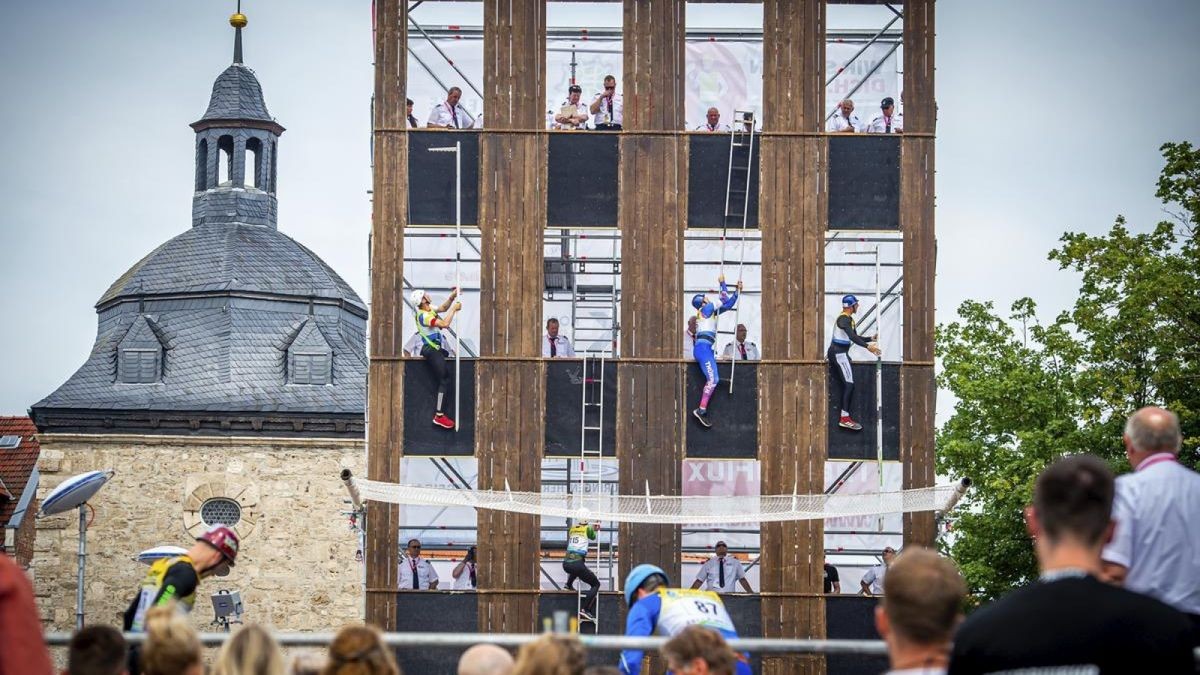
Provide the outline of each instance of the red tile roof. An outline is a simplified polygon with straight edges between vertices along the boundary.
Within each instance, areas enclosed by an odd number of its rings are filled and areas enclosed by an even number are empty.
[[[40,447],[36,438],[37,430],[30,417],[8,417],[0,416],[0,436],[15,435],[21,437],[21,443],[16,449],[0,449],[0,482],[12,496],[12,499],[0,501],[0,526],[6,525],[10,520],[23,493],[28,486],[30,477],[35,468],[40,452]]]

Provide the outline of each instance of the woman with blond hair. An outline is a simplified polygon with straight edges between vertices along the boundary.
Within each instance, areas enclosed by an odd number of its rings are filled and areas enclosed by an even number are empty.
[[[346,626],[341,629],[335,637],[329,648],[328,662],[322,675],[402,675],[390,649],[385,646],[378,630],[368,626]]]
[[[284,675],[285,671],[284,659],[276,642],[267,630],[255,623],[242,628],[225,643],[220,652],[213,670],[213,675]]]
[[[172,604],[155,607],[146,612],[145,623],[146,640],[140,655],[141,672],[145,675],[203,675],[204,671],[201,659],[201,644],[197,634],[188,621]]]
[[[547,635],[521,646],[512,675],[582,675],[586,665],[586,653],[578,639],[554,635]]]

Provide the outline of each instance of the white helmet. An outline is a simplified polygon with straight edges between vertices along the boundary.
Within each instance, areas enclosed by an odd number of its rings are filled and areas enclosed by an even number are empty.
[[[409,298],[411,302],[414,307],[419,307],[424,299],[425,295],[425,291],[422,289],[414,289],[410,294]]]

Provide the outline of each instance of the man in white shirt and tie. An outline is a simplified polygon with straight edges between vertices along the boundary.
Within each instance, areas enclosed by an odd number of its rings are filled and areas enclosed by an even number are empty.
[[[760,360],[760,353],[755,343],[746,341],[747,333],[747,327],[743,324],[738,324],[736,328],[735,340],[726,344],[723,350],[722,358],[728,360]]]
[[[718,108],[714,107],[710,107],[707,111],[706,116],[706,122],[696,127],[696,131],[700,131],[712,133],[721,132],[727,132],[731,131],[730,125],[720,123],[720,114]]]
[[[463,560],[458,563],[452,571],[452,575],[454,579],[453,590],[477,590],[476,546],[471,546],[468,550]]]
[[[623,116],[623,101],[622,96],[617,90],[616,77],[608,74],[604,79],[604,90],[596,95],[589,109],[593,116],[594,128],[598,130],[618,131],[622,130]]]
[[[431,111],[427,124],[427,128],[437,128],[456,129],[471,128],[475,123],[474,119],[459,102],[463,91],[458,87],[452,87],[447,91],[447,100],[438,104]]]
[[[421,542],[417,539],[411,539],[408,543],[405,557],[399,562],[399,588],[403,590],[437,590],[438,576],[432,565],[421,556]]]
[[[568,99],[561,104],[559,112],[555,115],[553,128],[563,130],[584,129],[590,116],[588,106],[581,101],[582,88],[578,85],[572,83],[569,87]]]
[[[550,318],[546,324],[546,334],[543,339],[542,346],[542,356],[548,358],[573,358],[575,355],[569,339],[564,336],[559,335],[559,321],[555,318]]]
[[[702,565],[691,588],[696,590],[705,584],[705,590],[709,590],[719,593],[730,593],[735,591],[736,585],[739,581],[746,593],[754,593],[745,577],[745,571],[741,562],[727,554],[727,547],[725,541],[717,541],[715,548],[715,555]]]
[[[861,121],[858,115],[854,111],[854,102],[848,98],[840,102],[837,110],[834,115],[829,121],[827,125],[827,131],[837,133],[853,133],[859,130],[861,126]]]
[[[894,100],[890,97],[886,97],[881,102],[881,114],[872,119],[863,129],[866,133],[889,134],[895,134],[902,133],[903,129],[903,118],[902,114],[895,114]]]

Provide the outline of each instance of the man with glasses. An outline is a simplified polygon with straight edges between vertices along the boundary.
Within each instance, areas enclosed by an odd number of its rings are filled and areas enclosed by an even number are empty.
[[[604,78],[604,90],[596,95],[589,109],[593,117],[594,128],[597,130],[618,131],[622,130],[623,116],[623,101],[622,96],[617,90],[616,76],[608,75]]]
[[[399,587],[403,590],[437,590],[438,582],[438,576],[431,563],[421,557],[422,546],[420,541],[414,538],[408,541],[406,553],[399,565]]]
[[[860,583],[862,589],[860,594],[870,597],[884,594],[884,579],[889,568],[897,553],[893,547],[889,546],[883,549],[882,555],[883,563],[872,567],[865,573]]]

